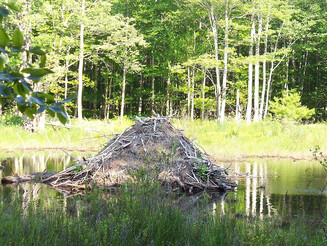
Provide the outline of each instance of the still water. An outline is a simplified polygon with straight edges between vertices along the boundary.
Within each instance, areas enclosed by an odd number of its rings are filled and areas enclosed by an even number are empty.
[[[327,176],[325,171],[317,162],[284,160],[272,159],[256,159],[232,164],[230,173],[236,172],[235,179],[238,184],[236,191],[227,193],[221,196],[214,196],[206,206],[213,212],[222,214],[227,213],[231,213],[239,215],[256,216],[262,217],[266,216],[288,218],[300,218],[317,219],[321,218],[321,212],[326,210],[327,196],[327,192],[324,188],[327,182]],[[35,152],[37,153],[25,152],[27,153],[7,154],[0,154],[0,178],[9,175],[19,174],[18,175],[47,171],[49,172],[62,170],[73,164],[74,160],[68,155],[62,152]],[[4,186],[0,185],[0,202],[10,199],[14,196],[21,195],[23,199],[22,207],[27,207],[33,199],[34,203],[45,208],[51,208],[51,206],[64,206],[68,203],[74,203],[73,207],[78,205],[75,200],[71,202],[68,198],[44,185],[38,184],[23,183],[17,186]],[[83,154],[73,153],[76,158],[89,157],[84,152]]]

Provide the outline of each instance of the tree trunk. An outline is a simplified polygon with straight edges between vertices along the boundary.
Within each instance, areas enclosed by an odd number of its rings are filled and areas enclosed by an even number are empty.
[[[155,79],[154,74],[152,74],[151,79],[151,90],[152,88],[151,97],[151,110],[154,110],[154,106],[155,94]],[[153,72],[152,70],[153,73],[154,70],[154,56],[152,56],[151,64]]]
[[[192,110],[190,110],[191,108],[191,79],[190,72],[190,68],[188,65],[188,90],[187,105],[187,115],[189,120],[191,115],[190,111]]]
[[[139,99],[138,112],[139,117],[142,113],[142,108],[143,102],[142,98],[143,82],[143,76],[141,73],[140,86],[140,92]]]
[[[123,72],[123,81],[122,94],[121,105],[120,120],[121,124],[123,122],[124,110],[125,99],[126,83],[126,77],[127,69],[124,65]]]
[[[224,120],[225,115],[226,97],[227,76],[228,62],[228,49],[229,41],[228,43],[229,33],[229,26],[228,7],[228,0],[226,0],[225,5],[225,31],[224,29],[225,34],[225,38],[224,57],[224,68],[222,86],[222,100],[221,109],[220,122],[223,122]]]
[[[170,89],[171,79],[169,75],[167,82],[167,88],[166,103],[166,115],[169,115],[170,113]]]
[[[269,99],[271,84],[272,79],[272,75],[274,68],[274,61],[272,61],[271,64],[270,72],[269,77],[267,83],[266,101],[265,106],[264,118],[268,117],[267,116],[268,109]]]
[[[77,102],[78,110],[78,120],[80,120],[81,121],[83,117],[82,114],[82,101],[83,81],[83,72],[84,52],[84,24],[83,19],[80,26],[80,49],[79,60],[78,77],[79,81],[78,88],[78,98]],[[82,4],[81,8],[82,12],[82,17],[84,17],[85,13],[85,0],[82,0]]]
[[[240,102],[239,89],[237,89],[236,98],[236,105],[235,116],[235,120],[238,121],[240,120],[241,116]]]
[[[259,79],[260,65],[259,61],[260,53],[260,44],[262,28],[262,17],[260,14],[259,19],[258,30],[257,34],[256,45],[256,56],[255,71],[254,90],[254,121],[258,121],[259,119]]]
[[[246,119],[248,124],[252,123],[251,122],[252,108],[252,91],[253,69],[253,65],[252,61],[249,62],[248,77],[248,99],[247,108]],[[253,56],[253,43],[255,30],[254,15],[253,13],[251,19],[252,23],[251,32],[250,46],[249,51],[249,56],[251,60]]]
[[[260,106],[259,119],[261,120],[263,117],[263,110],[265,102],[265,98],[266,82],[266,73],[267,61],[266,61],[268,45],[268,38],[269,20],[269,16],[266,25],[265,32],[266,30],[264,45],[264,53],[263,70],[263,83],[261,95],[261,102]]]
[[[214,13],[214,9],[213,5],[211,5],[210,14],[211,25],[213,33],[214,40],[215,54],[215,59],[217,62],[218,63],[219,58],[218,55],[219,50],[218,41],[218,33],[216,19]],[[216,71],[216,81],[217,93],[216,97],[217,103],[217,119],[220,119],[221,115],[221,94],[220,75],[220,70],[218,65],[216,65],[215,69]]]
[[[191,88],[192,86],[191,91],[191,116],[190,114],[191,118],[192,122],[194,119],[194,97],[195,81],[195,71],[193,67],[192,72],[192,80],[191,84],[192,82]]]
[[[206,79],[206,73],[204,70],[204,75],[202,87],[202,101],[201,116],[202,121],[205,117],[205,95]]]

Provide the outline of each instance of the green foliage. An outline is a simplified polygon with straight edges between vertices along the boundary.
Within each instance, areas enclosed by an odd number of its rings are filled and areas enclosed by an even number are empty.
[[[273,114],[275,118],[280,119],[292,119],[297,120],[308,119],[312,117],[315,113],[314,109],[309,110],[306,106],[301,106],[301,101],[300,103],[301,98],[299,94],[297,93],[291,93],[288,95],[284,93],[282,98],[274,98],[274,102],[271,102],[270,109],[271,113]]]
[[[0,28],[0,73],[0,102],[4,105],[15,102],[20,112],[33,119],[36,114],[44,112],[46,110],[52,117],[56,114],[61,123],[65,124],[68,117],[64,109],[63,104],[72,100],[75,97],[71,97],[61,102],[55,102],[54,96],[41,92],[33,91],[33,87],[46,75],[53,73],[51,70],[44,68],[45,62],[45,52],[38,47],[27,49],[24,48],[24,37],[21,31],[16,27],[11,39],[4,28]],[[38,58],[39,64],[39,68],[32,64],[27,63],[27,66],[23,64],[29,61],[21,61],[20,68],[25,67],[24,69],[20,69],[10,64],[10,59],[14,56],[23,56],[28,57],[32,55]],[[1,20],[9,14],[9,10],[4,5],[0,5],[0,10]],[[12,10],[17,10],[17,8],[12,4],[5,5]]]

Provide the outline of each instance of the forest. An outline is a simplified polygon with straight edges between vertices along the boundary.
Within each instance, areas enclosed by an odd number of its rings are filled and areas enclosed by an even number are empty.
[[[14,5],[18,9],[2,20],[2,28],[10,35],[19,29],[24,38],[23,48],[36,52],[39,48],[46,53],[46,67],[51,73],[44,77],[33,89],[51,94],[59,102],[76,93],[78,97],[64,106],[68,114],[79,119],[90,118],[107,120],[117,117],[140,115],[150,115],[152,110],[161,115],[172,115],[181,116],[191,119],[216,119],[222,122],[227,118],[244,119],[248,122],[263,120],[268,117],[277,119],[288,118],[313,122],[326,120],[327,96],[326,87],[326,53],[327,5],[325,1],[291,0],[251,0],[94,0],[17,0]],[[41,62],[33,56],[19,55],[12,53],[6,64],[21,71],[28,66],[38,66]],[[0,113],[12,113],[13,102],[4,101]],[[3,6],[0,11],[8,11]]]

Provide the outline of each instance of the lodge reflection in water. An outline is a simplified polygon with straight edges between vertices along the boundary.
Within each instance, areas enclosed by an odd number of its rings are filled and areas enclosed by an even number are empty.
[[[326,192],[321,196],[321,192],[327,181],[326,174],[323,169],[318,163],[312,162],[295,162],[288,160],[255,160],[250,162],[233,163],[231,173],[243,174],[243,176],[236,179],[238,186],[235,192],[231,192],[224,194],[218,198],[214,199],[210,206],[210,210],[214,213],[226,214],[224,213],[240,214],[248,216],[258,216],[262,219],[265,215],[270,216],[278,215],[281,216],[316,216],[320,215],[320,210],[326,208]],[[23,154],[16,157],[4,157],[0,158],[1,165],[0,174],[0,178],[7,175],[32,173],[45,171],[60,171],[73,164],[70,156],[62,153],[43,153]],[[46,208],[56,206],[60,207],[69,212],[69,208],[81,206],[77,200],[68,199],[62,195],[44,185],[25,183],[17,186],[9,187],[0,186],[0,203],[18,195],[22,197],[23,208],[27,208],[33,199],[35,206],[39,205]],[[79,211],[77,208],[73,211]],[[71,202],[70,206],[66,205]]]

